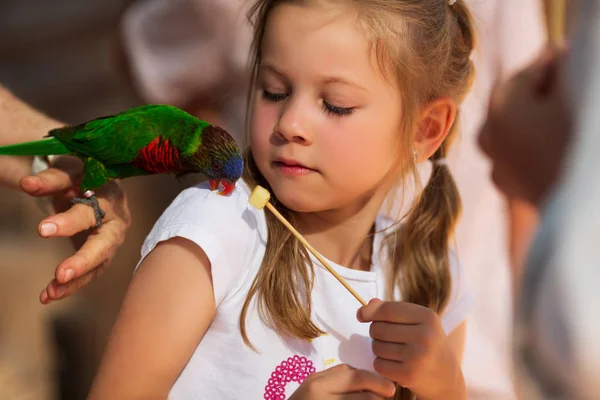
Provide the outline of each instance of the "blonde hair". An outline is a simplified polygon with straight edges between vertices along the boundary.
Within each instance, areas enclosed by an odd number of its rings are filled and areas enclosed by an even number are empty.
[[[403,140],[401,160],[411,160],[419,112],[429,101],[444,96],[461,103],[473,83],[474,69],[470,55],[476,43],[470,13],[462,0],[449,5],[447,0],[349,0],[340,3],[352,5],[372,45],[381,68],[387,75],[391,72],[403,96]],[[442,313],[449,299],[451,284],[449,248],[451,237],[460,214],[460,199],[457,188],[447,166],[434,163],[431,178],[416,199],[402,224],[385,235],[384,243],[389,250],[390,277],[386,296],[392,300],[396,288],[400,289],[403,300],[428,307],[438,313]],[[257,296],[258,310],[262,318],[281,334],[301,339],[313,339],[324,333],[311,319],[311,295],[314,279],[314,268],[307,250],[271,213],[266,213],[268,236],[265,254],[261,267],[251,286],[240,316],[240,329],[245,342],[252,347],[246,331],[245,319],[252,297]],[[251,86],[248,96],[248,111],[251,107],[261,56],[261,45],[268,16],[275,5],[283,3],[311,3],[318,0],[257,0],[248,14],[255,27],[252,50]],[[246,168],[243,178],[252,188],[257,184],[271,189],[258,169],[249,148],[246,153]],[[458,130],[458,114],[449,134],[431,159],[445,158]],[[401,174],[411,176],[420,185],[415,163],[403,161]],[[294,225],[294,213],[274,198],[271,202]],[[409,398],[409,391],[404,391],[396,398]]]

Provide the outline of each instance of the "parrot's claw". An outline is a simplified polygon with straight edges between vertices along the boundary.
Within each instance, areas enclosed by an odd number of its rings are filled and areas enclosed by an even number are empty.
[[[105,213],[100,207],[97,199],[93,191],[90,195],[87,191],[84,195],[86,197],[76,197],[71,200],[71,205],[80,204],[84,204],[89,206],[93,208],[96,220],[96,228],[102,227],[102,220],[105,216]]]

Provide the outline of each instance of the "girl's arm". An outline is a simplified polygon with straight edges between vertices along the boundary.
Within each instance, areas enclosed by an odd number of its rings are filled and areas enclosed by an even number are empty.
[[[209,260],[201,248],[187,239],[176,237],[159,244],[143,261],[131,283],[112,331],[96,377],[93,383],[89,399],[165,399],[178,376],[186,364],[213,320],[216,311]]]

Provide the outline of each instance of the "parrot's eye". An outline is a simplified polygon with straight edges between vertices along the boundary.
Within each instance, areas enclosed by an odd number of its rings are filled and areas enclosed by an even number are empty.
[[[220,164],[215,162],[213,165],[213,168],[216,170],[220,170],[221,167]]]

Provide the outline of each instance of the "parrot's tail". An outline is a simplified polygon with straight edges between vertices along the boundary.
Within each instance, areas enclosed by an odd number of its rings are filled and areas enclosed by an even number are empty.
[[[55,137],[41,140],[3,146],[0,146],[0,155],[29,156],[44,156],[64,154],[69,154],[72,152],[58,140]]]

